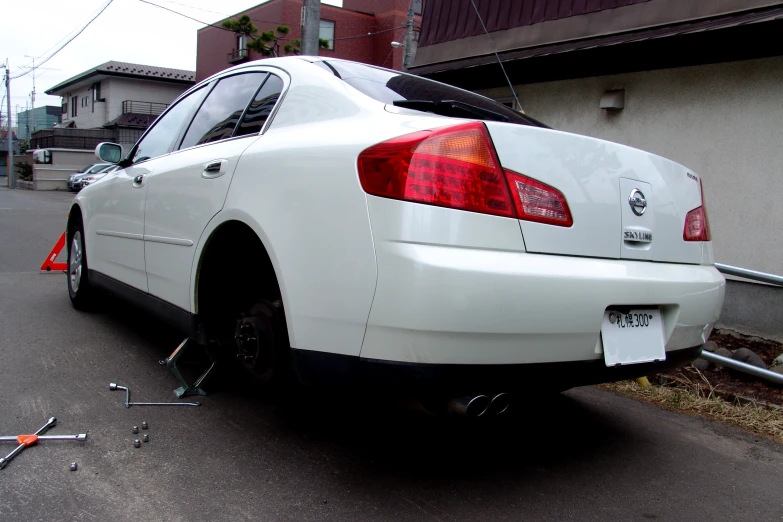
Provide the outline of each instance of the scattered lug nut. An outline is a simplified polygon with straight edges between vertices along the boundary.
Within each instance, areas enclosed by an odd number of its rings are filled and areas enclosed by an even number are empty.
[[[142,439],[142,441],[146,443],[149,442],[149,435],[147,434],[143,434]]]
[[[70,469],[71,471],[75,471],[78,469],[78,465],[76,462],[72,462],[70,465]]]
[[[142,421],[141,426],[142,429],[144,430],[148,429],[148,423],[146,421]]]
[[[139,448],[141,445],[141,444],[140,440],[136,439],[133,442],[133,444],[135,448]]]
[[[137,434],[139,433],[139,429],[138,426],[133,426],[132,428],[132,432],[133,434]]]

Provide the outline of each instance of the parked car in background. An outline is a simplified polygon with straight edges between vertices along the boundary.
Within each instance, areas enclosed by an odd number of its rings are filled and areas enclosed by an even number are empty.
[[[83,175],[81,178],[81,189],[100,179],[101,179],[108,174],[117,170],[119,167],[118,165],[110,164],[110,165],[98,171],[99,172]]]
[[[455,411],[474,416],[503,413],[513,397],[647,375],[695,360],[720,314],[726,281],[716,269],[700,176],[680,164],[642,150],[556,130],[485,97],[416,76],[344,60],[299,56],[249,62],[221,72],[192,87],[161,115],[123,159],[119,144],[100,143],[95,155],[120,167],[83,190],[74,200],[67,223],[69,297],[78,310],[91,307],[100,288],[149,309],[197,341],[219,347],[261,382],[274,383],[295,372],[301,383],[349,385],[415,395],[430,411]]]
[[[82,188],[81,179],[88,175],[97,173],[107,168],[112,166],[112,164],[103,162],[94,164],[88,167],[82,171],[71,175],[68,178],[67,185],[69,190],[76,192]]]

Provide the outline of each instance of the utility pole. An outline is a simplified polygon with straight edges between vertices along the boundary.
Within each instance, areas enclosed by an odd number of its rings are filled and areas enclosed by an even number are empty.
[[[4,67],[6,71],[5,81],[7,93],[7,144],[8,148],[7,179],[8,187],[12,189],[15,188],[15,176],[13,158],[12,133],[11,105],[10,84],[10,69],[8,59],[7,59]]]
[[[300,49],[301,55],[317,56],[319,52],[320,14],[321,4],[321,0],[303,0],[302,4]]]
[[[406,71],[411,65],[411,50],[413,42],[414,28],[414,19],[413,0],[410,1],[408,12],[407,31],[406,38],[405,53],[403,66]]]

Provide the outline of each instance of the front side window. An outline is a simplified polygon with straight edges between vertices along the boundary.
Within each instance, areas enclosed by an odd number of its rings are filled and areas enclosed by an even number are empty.
[[[328,41],[327,49],[334,50],[335,21],[320,20],[319,33],[319,38]]]
[[[206,87],[201,87],[181,100],[156,120],[152,127],[136,146],[132,159],[133,163],[136,163],[163,155],[169,152],[175,139],[179,134],[188,117],[192,114],[193,109],[201,102],[207,91]]]
[[[231,137],[243,113],[259,87],[266,77],[268,73],[251,73],[239,74],[221,79],[198,110],[182,142],[180,149],[211,142],[217,141]]]
[[[282,92],[284,85],[282,80],[277,76],[270,74],[268,78],[256,95],[244,115],[236,131],[236,136],[240,136],[252,134],[258,134],[262,129],[264,124],[271,114],[274,107]]]

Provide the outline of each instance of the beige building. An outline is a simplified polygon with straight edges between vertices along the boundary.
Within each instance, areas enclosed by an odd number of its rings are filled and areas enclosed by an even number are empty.
[[[91,129],[105,128],[118,130],[118,141],[132,144],[157,116],[184,91],[195,83],[195,71],[190,71],[149,66],[115,61],[110,61],[75,76],[47,90],[47,94],[62,97],[62,122],[55,127],[62,128]]]
[[[783,1],[729,0],[705,2],[698,0],[600,0],[593,3],[545,0],[539,13],[510,10],[506,16],[484,20],[524,112],[557,129],[592,136],[647,150],[686,165],[702,176],[717,262],[783,275],[783,243],[771,239],[783,225],[783,209],[776,204],[781,191],[778,182],[783,169]],[[471,9],[449,18],[445,26],[432,17],[445,0],[432,0],[426,4],[413,72],[485,94],[511,106],[517,105],[487,38]],[[723,325],[783,338],[783,310],[780,289],[734,279],[730,281],[722,318]],[[475,0],[482,14],[502,8],[500,0]],[[570,9],[548,9],[549,4],[570,4]]]

